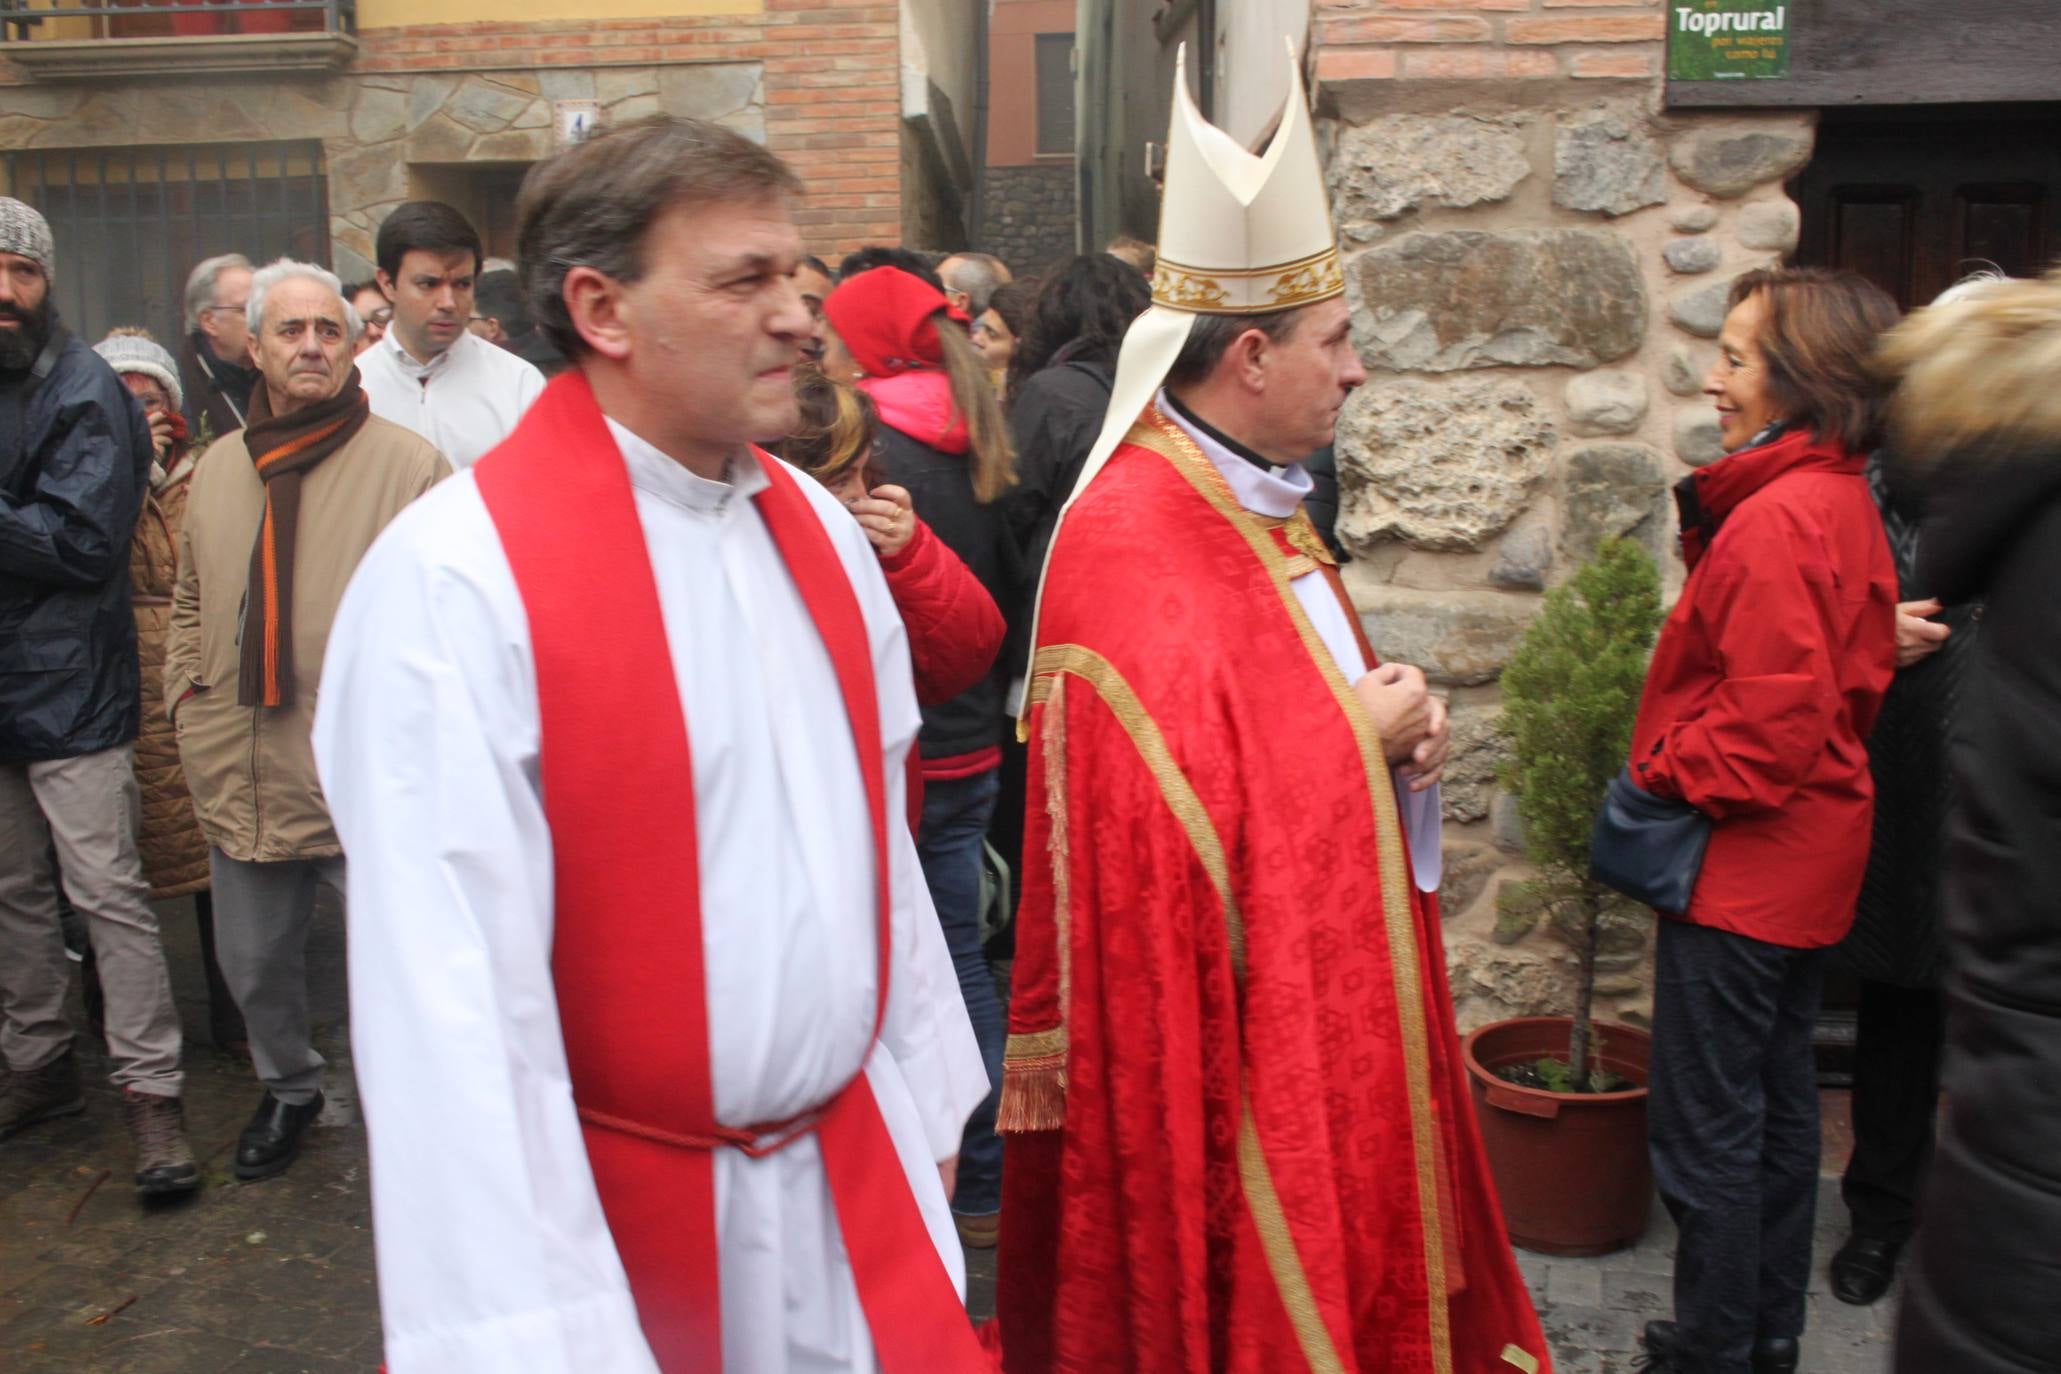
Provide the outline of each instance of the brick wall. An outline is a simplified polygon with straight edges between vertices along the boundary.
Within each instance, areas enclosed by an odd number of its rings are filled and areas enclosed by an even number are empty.
[[[797,214],[810,250],[832,259],[863,243],[901,241],[899,7],[889,0],[768,0],[761,14],[537,23],[484,22],[373,29],[359,33],[359,56],[341,77],[355,83],[387,73],[417,78],[442,73],[593,71],[690,63],[763,63],[765,141],[802,176],[809,194]],[[0,59],[0,108],[8,87],[44,85]],[[162,79],[111,78],[103,87],[165,87]],[[306,88],[320,78],[282,73],[280,86]],[[102,135],[85,132],[81,144],[106,142]]]
[[[831,260],[864,243],[900,241],[902,237],[898,7],[873,0],[770,0],[758,15],[625,19],[547,24],[487,23],[413,26],[364,32],[356,72],[415,72],[496,68],[595,68],[691,62],[761,61],[764,65],[766,142],[804,179],[809,192],[796,217],[812,250]]]
[[[1334,82],[1367,79],[1440,80],[1655,79],[1661,71],[1665,18],[1662,0],[1318,0],[1315,30],[1317,79]]]

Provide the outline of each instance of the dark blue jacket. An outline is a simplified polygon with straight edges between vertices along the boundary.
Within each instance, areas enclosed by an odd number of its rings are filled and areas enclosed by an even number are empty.
[[[129,546],[147,489],[152,447],[142,410],[113,370],[85,343],[67,335],[46,378],[39,382],[29,373],[0,373],[0,763],[24,763],[82,756],[127,743],[138,734],[139,670],[130,595]]]

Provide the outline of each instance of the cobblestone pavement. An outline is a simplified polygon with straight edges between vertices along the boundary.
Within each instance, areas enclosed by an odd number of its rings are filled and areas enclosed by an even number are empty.
[[[207,1178],[199,1197],[165,1206],[142,1207],[130,1187],[134,1160],[99,1048],[79,1042],[90,1087],[85,1114],[32,1128],[0,1146],[0,1373],[22,1374],[369,1374],[378,1366],[380,1345],[366,1180],[365,1145],[348,1068],[341,922],[328,911],[318,917],[309,953],[318,1045],[330,1062],[329,1105],[287,1174],[251,1185],[236,1182],[229,1171],[234,1141],[260,1093],[245,1063],[189,1040],[186,1095],[189,1129]],[[1575,1260],[1519,1253],[1562,1374],[1631,1374],[1643,1321],[1667,1313],[1674,1232],[1659,1208],[1639,1246],[1613,1256]],[[1844,1230],[1844,1210],[1829,1180],[1822,1196],[1805,1374],[1887,1374],[1894,1298],[1868,1309],[1847,1308],[1825,1292],[1824,1264]],[[182,1016],[190,1032],[207,1024],[189,903],[160,907]],[[969,1254],[970,1306],[977,1319],[992,1314],[994,1273],[991,1251]]]

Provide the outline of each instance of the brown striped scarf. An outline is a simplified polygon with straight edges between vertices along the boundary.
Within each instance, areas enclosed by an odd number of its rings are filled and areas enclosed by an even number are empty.
[[[347,444],[360,430],[371,412],[355,365],[337,395],[282,416],[272,415],[268,388],[262,383],[253,389],[244,439],[265,489],[264,515],[252,554],[242,636],[238,696],[239,705],[285,706],[294,700],[291,618],[295,540],[302,478],[306,472]]]

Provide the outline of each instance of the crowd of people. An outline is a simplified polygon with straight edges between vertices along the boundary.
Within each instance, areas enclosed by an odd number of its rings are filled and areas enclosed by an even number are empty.
[[[1342,402],[1363,381],[1313,137],[1297,84],[1264,161],[1224,143],[1177,87],[1160,243],[1121,242],[1020,279],[995,256],[864,246],[833,266],[803,252],[786,165],[728,130],[661,117],[602,132],[530,174],[510,264],[450,205],[411,201],[382,222],[372,281],[228,252],[193,267],[176,354],[134,327],[87,347],[50,303],[59,246],[30,205],[0,205],[0,926],[0,1139],[86,1105],[67,1003],[70,919],[147,1196],[201,1187],[181,1108],[181,1033],[152,901],[193,897],[215,1044],[247,1055],[262,1093],[233,1161],[243,1180],[289,1169],[324,1101],[304,956],[320,887],[346,898],[355,1063],[367,1115],[389,1369],[1055,1370],[1548,1369],[1552,1359],[1502,1228],[1460,1061],[1437,913],[1446,706],[1415,667],[1382,661],[1343,589],[1319,483]],[[2061,757],[2050,643],[2061,424],[2040,370],[2061,344],[2061,282],[1975,281],[1900,325],[1889,297],[1855,275],[1785,267],[1739,278],[1708,385],[1729,454],[1677,488],[1687,580],[1654,652],[1626,777],[1709,827],[1691,899],[1659,923],[1650,1132],[1657,1184],[1680,1230],[1672,1317],[1646,1327],[1649,1364],[1681,1374],[1781,1374],[1798,1368],[1820,1154],[1811,1033],[1828,962],[1862,978],[1848,1236],[1831,1265],[1841,1300],[1876,1302],[1919,1235],[1898,1357],[1906,1370],[2037,1368],[2061,1193],[2042,1155],[2061,1119],[2061,1002],[2046,911]],[[963,1318],[963,1249],[1001,1246],[999,1323],[976,1334]]]

